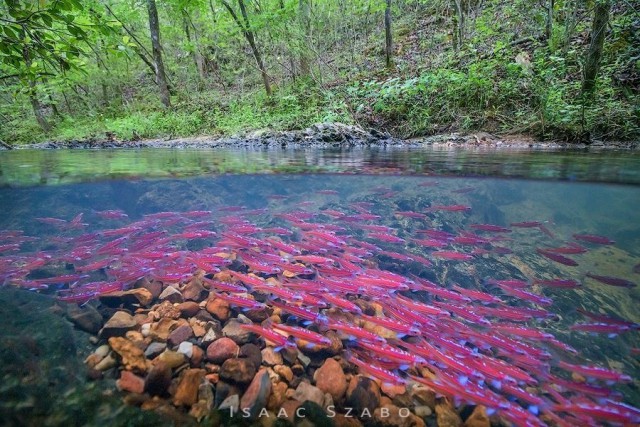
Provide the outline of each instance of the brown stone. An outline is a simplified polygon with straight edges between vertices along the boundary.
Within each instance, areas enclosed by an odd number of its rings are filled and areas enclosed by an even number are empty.
[[[168,389],[172,380],[172,372],[170,367],[164,362],[159,361],[154,363],[150,369],[145,380],[144,390],[151,395],[162,396],[168,394]]]
[[[111,337],[121,337],[125,335],[127,331],[136,329],[138,325],[133,317],[125,311],[117,311],[105,324],[100,331],[100,338],[107,339]]]
[[[224,322],[229,319],[230,313],[230,306],[228,302],[219,298],[208,299],[206,306],[206,311],[213,315],[218,321]]]
[[[166,350],[154,359],[154,363],[161,362],[165,363],[168,366],[173,369],[177,368],[186,363],[186,358],[184,354],[170,350]]]
[[[278,418],[283,418],[288,420],[293,423],[294,419],[295,419],[296,411],[303,402],[293,399],[289,399],[284,402],[281,407],[279,411],[276,411]]]
[[[207,348],[206,354],[207,360],[217,364],[222,364],[226,360],[230,358],[237,357],[239,354],[240,347],[231,339],[226,337],[223,337],[211,343]]]
[[[198,400],[198,393],[201,382],[204,378],[205,372],[203,369],[187,369],[182,374],[177,388],[173,398],[174,405],[179,406],[193,406]]]
[[[285,365],[277,365],[273,367],[274,372],[275,372],[288,383],[291,383],[294,377],[294,375],[292,369]]]
[[[393,384],[386,382],[381,382],[380,386],[382,393],[389,397],[393,399],[407,392],[406,386],[402,384]]]
[[[170,318],[162,318],[157,322],[152,324],[150,329],[149,336],[154,341],[166,342],[172,330],[176,328],[179,324],[177,320],[174,320]]]
[[[254,364],[247,359],[233,359],[227,359],[222,365],[220,371],[220,378],[226,381],[230,381],[235,383],[244,384],[251,382],[256,372],[256,368]]]
[[[190,361],[191,366],[195,367],[200,366],[205,357],[205,353],[203,349],[196,345],[193,346],[192,355]]]
[[[437,423],[438,427],[461,427],[463,423],[460,417],[449,405],[445,404],[437,404],[435,408],[437,419]]]
[[[334,418],[334,422],[336,427],[361,427],[364,425],[356,417],[352,416],[348,417],[343,414],[337,413]]]
[[[371,413],[379,406],[381,396],[379,387],[375,381],[367,377],[359,376],[355,376],[350,380],[346,393],[346,406],[354,408],[354,412],[358,413],[362,413],[365,409]]]
[[[275,351],[273,347],[269,346],[264,348],[261,352],[262,356],[262,363],[268,366],[281,365],[283,361],[282,355],[278,352]]]
[[[198,303],[194,301],[187,301],[177,305],[176,308],[180,310],[181,316],[186,318],[195,316],[200,310],[200,307]]]
[[[154,307],[153,313],[155,319],[161,319],[165,318],[172,319],[177,319],[181,317],[181,312],[176,305],[168,301],[163,301],[163,302]]]
[[[336,360],[329,358],[323,364],[314,374],[314,379],[317,387],[325,393],[329,393],[335,401],[339,401],[344,395],[348,386],[345,375],[341,366]]]
[[[150,291],[144,288],[137,288],[124,291],[120,291],[102,295],[99,298],[101,303],[108,307],[116,308],[121,306],[125,306],[129,307],[134,306],[147,306],[152,302],[154,297]]]
[[[388,427],[424,427],[425,425],[424,420],[409,412],[407,417],[407,408],[400,408],[387,402],[386,404],[378,408],[376,408],[373,414],[373,418],[376,423],[376,425]]]
[[[152,297],[152,300],[156,299],[162,291],[162,287],[163,287],[162,283],[158,281],[152,280],[151,281],[145,278],[137,282],[137,287],[145,289],[149,291]]]
[[[209,292],[203,287],[201,279],[194,277],[182,288],[181,292],[184,300],[197,301],[197,302],[202,301],[207,298]]]
[[[170,302],[171,303],[181,303],[185,300],[182,294],[179,290],[172,286],[166,286],[158,298],[161,300]]]
[[[318,388],[306,382],[301,382],[296,389],[294,395],[294,399],[299,401],[304,402],[308,400],[322,406],[324,401],[324,393]]]
[[[286,399],[286,392],[288,388],[287,383],[283,382],[276,382],[272,387],[272,391],[269,397],[267,405],[267,409],[276,410],[281,406]]]
[[[412,397],[416,404],[429,406],[433,410],[435,410],[436,402],[436,395],[434,391],[422,385],[418,385],[413,388],[410,393]]]
[[[189,338],[193,337],[193,331],[190,326],[188,324],[179,326],[171,331],[167,339],[167,343],[172,346],[177,346],[181,343],[188,340]]]
[[[128,391],[128,392],[141,394],[144,392],[145,380],[137,375],[136,375],[130,371],[121,371],[121,377],[116,381],[116,385],[119,390]]]
[[[199,338],[203,337],[206,333],[207,332],[205,323],[194,318],[190,318],[188,321],[193,331],[195,337]]]
[[[472,413],[467,419],[464,423],[464,427],[490,427],[491,423],[488,415],[486,409],[486,407],[481,405],[477,405],[474,409]]]
[[[255,309],[249,310],[244,313],[247,318],[248,318],[255,323],[261,323],[267,319],[268,317],[269,319],[269,314],[266,308],[258,308],[260,309]]]
[[[124,369],[141,373],[145,373],[148,367],[148,362],[144,355],[143,350],[138,347],[132,342],[122,337],[111,337],[108,341],[111,348],[115,352],[120,356]]]
[[[271,392],[272,384],[269,378],[266,368],[262,368],[255,376],[240,400],[240,408],[241,408],[249,413],[249,419],[256,419],[262,409],[264,409],[267,403],[267,400]]]
[[[71,322],[80,330],[93,334],[97,334],[100,330],[103,324],[103,319],[99,312],[92,306],[88,304],[81,307],[76,304],[68,304],[66,308],[66,315]]]

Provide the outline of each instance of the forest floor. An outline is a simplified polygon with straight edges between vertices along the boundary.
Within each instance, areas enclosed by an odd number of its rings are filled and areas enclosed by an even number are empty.
[[[336,123],[315,124],[307,129],[288,131],[254,131],[225,137],[203,136],[180,138],[126,140],[113,139],[96,139],[53,141],[18,146],[14,148],[45,149],[102,149],[125,148],[243,148],[248,147],[281,148],[317,148],[379,146],[427,146],[457,148],[526,149],[583,149],[587,148],[606,149],[640,149],[640,142],[618,141],[592,141],[588,143],[574,143],[555,141],[540,141],[529,135],[519,134],[500,136],[485,132],[459,133],[448,133],[419,138],[403,139],[393,137],[389,134],[373,130],[366,130],[359,126]]]

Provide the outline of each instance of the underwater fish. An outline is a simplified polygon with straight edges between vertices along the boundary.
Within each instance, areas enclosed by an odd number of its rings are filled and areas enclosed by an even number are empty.
[[[635,283],[629,280],[621,278],[611,276],[597,275],[590,273],[586,273],[586,277],[592,278],[592,279],[596,280],[601,283],[612,286],[619,287],[633,288],[637,286]]]
[[[573,234],[573,238],[577,240],[584,241],[590,243],[606,245],[610,245],[616,242],[607,237],[599,235],[591,234]]]

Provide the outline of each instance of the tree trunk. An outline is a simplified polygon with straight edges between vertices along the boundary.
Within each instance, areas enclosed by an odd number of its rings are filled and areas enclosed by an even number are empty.
[[[305,46],[310,42],[310,31],[311,27],[310,12],[311,12],[309,0],[299,0],[298,8],[299,14],[299,21],[303,36],[303,42],[300,51],[300,56],[299,60],[300,64],[300,74],[307,77],[310,73],[310,66],[309,57]]]
[[[28,94],[31,105],[37,122],[43,131],[47,133],[51,130],[51,126],[45,118],[43,113],[41,104],[37,98],[36,89],[37,84],[34,76],[29,74],[28,79],[29,90]],[[31,68],[32,61],[30,55],[29,50],[27,46],[25,46],[22,51],[24,61],[27,69]]]
[[[611,5],[610,0],[598,0],[595,4],[593,25],[591,32],[591,42],[585,59],[584,76],[582,87],[582,95],[592,95],[596,85],[596,79],[601,59],[606,30],[608,22]]]
[[[545,36],[547,41],[551,40],[553,28],[553,16],[555,0],[548,0],[547,5],[547,13],[545,23]]]
[[[464,38],[464,31],[465,21],[464,12],[462,4],[462,0],[453,0],[456,13],[454,17],[454,38],[453,36],[454,46],[455,50],[459,50],[462,46]]]
[[[186,37],[189,43],[193,45],[193,57],[196,68],[198,72],[198,76],[203,80],[206,76],[206,71],[204,65],[204,59],[200,52],[198,44],[198,38],[194,28],[193,38],[190,29],[193,25],[188,13],[184,8],[182,11],[183,20],[183,24]]]
[[[251,48],[252,52],[262,76],[266,94],[270,97],[272,95],[272,91],[269,78],[263,61],[260,53],[257,47],[254,34],[250,27],[249,21],[244,2],[244,0],[238,0],[239,5],[243,19],[243,21],[241,21],[233,9],[226,0],[221,0],[224,7],[228,10],[232,17],[243,33]]]
[[[147,0],[147,4],[149,16],[149,24],[152,43],[152,52],[154,63],[156,82],[159,87],[160,93],[160,98],[163,105],[167,108],[171,107],[170,100],[170,94],[163,62],[162,57],[159,26],[157,10],[155,0]]]
[[[386,7],[384,16],[385,34],[385,43],[386,65],[387,69],[392,67],[392,44],[391,21],[391,0],[386,0]]]

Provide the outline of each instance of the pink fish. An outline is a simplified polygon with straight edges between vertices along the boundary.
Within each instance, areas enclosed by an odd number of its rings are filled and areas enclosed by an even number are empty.
[[[437,258],[448,260],[461,261],[466,261],[474,259],[474,256],[470,254],[453,251],[436,251],[431,253],[431,255]]]
[[[574,239],[590,243],[606,245],[610,245],[616,242],[607,237],[593,234],[574,234],[573,237]]]
[[[282,348],[288,348],[297,350],[297,346],[293,341],[289,341],[288,338],[281,334],[272,330],[258,325],[250,324],[241,324],[240,328],[247,330],[263,337],[267,341],[273,344],[277,347]]]
[[[274,328],[283,331],[292,336],[296,338],[302,339],[311,343],[321,345],[330,345],[332,340],[318,333],[304,329],[305,328],[296,327],[283,324],[273,323],[272,326]]]
[[[470,226],[471,228],[483,231],[498,233],[502,233],[511,232],[512,230],[508,228],[496,225],[490,224],[471,224]]]
[[[626,279],[615,277],[609,276],[597,275],[590,273],[586,273],[586,276],[607,285],[619,287],[633,288],[637,286],[635,283],[630,281]]]
[[[577,288],[581,286],[580,282],[573,279],[551,279],[547,280],[538,280],[534,282],[541,285],[558,288],[565,288],[569,289],[573,288]]]
[[[559,254],[542,249],[535,250],[540,254],[553,261],[569,266],[576,266],[579,264],[572,259]]]
[[[612,336],[628,331],[631,329],[629,326],[625,325],[605,323],[576,323],[569,328],[572,330],[577,331],[599,333],[606,333]]]
[[[453,212],[466,212],[471,210],[471,206],[461,205],[432,205],[425,211],[430,212],[442,211]]]
[[[346,360],[355,365],[359,368],[359,371],[387,383],[395,385],[402,385],[406,384],[406,380],[387,370],[373,364],[364,362],[356,357],[350,352],[346,352],[345,355]]]
[[[213,295],[217,298],[224,300],[228,302],[232,305],[247,309],[256,309],[265,308],[265,304],[254,300],[236,295],[227,294],[223,294],[214,292]]]

